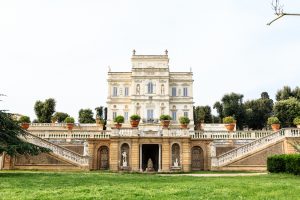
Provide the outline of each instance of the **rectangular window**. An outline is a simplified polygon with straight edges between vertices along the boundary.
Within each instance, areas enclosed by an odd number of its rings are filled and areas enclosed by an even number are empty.
[[[113,120],[116,118],[117,114],[116,112],[113,112]]]
[[[150,121],[154,119],[154,114],[152,109],[148,109],[150,110],[147,110],[147,121]]]
[[[113,96],[117,96],[118,94],[118,88],[117,87],[113,87]]]
[[[172,111],[172,120],[176,121],[177,119],[177,112],[176,111]]]
[[[124,120],[127,121],[128,121],[128,112],[124,112]]]
[[[186,88],[183,88],[183,96],[186,97],[188,96],[188,88],[184,87]]]
[[[188,117],[188,112],[184,112],[184,116],[187,117]]]
[[[172,96],[176,96],[176,87],[173,87],[172,90]]]
[[[129,96],[129,88],[127,87],[125,87],[125,91],[124,94],[125,96]]]
[[[153,84],[154,83],[150,82],[148,84],[148,94],[152,94],[153,92]]]

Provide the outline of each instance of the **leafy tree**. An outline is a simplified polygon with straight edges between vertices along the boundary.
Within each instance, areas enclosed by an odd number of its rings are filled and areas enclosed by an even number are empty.
[[[22,155],[37,155],[42,152],[49,152],[50,150],[45,148],[34,145],[30,143],[26,142],[26,140],[22,139],[28,135],[28,133],[22,129],[19,125],[17,121],[12,120],[12,115],[8,113],[6,113],[0,110],[0,154],[5,153],[11,156],[14,156],[19,154]]]
[[[194,122],[196,130],[197,130],[200,128],[200,124],[203,120],[204,123],[211,123],[212,121],[212,117],[211,110],[210,106],[206,105],[208,106],[201,106],[193,107],[193,112]]]
[[[103,130],[106,130],[107,118],[107,107],[105,107],[104,110],[104,118],[105,122],[104,123]]]
[[[55,115],[54,113],[53,118],[55,118],[56,119],[58,123],[60,123],[64,122],[64,120],[68,117],[70,116],[66,113],[62,112],[55,112]]]
[[[48,98],[50,99],[46,99],[44,102],[40,101],[36,101],[34,108],[37,118],[40,124],[41,123],[51,123],[51,118],[53,114],[55,111],[56,101],[52,98]]]
[[[289,127],[293,126],[293,120],[298,116],[300,116],[300,103],[296,98],[292,97],[286,100],[283,100],[276,102],[274,108],[274,112],[275,116],[277,116],[282,123],[282,126],[285,127]]]
[[[252,100],[245,102],[246,116],[245,122],[248,126],[250,128],[255,130],[256,129],[261,129],[265,127],[267,119],[272,115],[273,107],[273,100],[268,98],[269,97],[268,93],[264,92],[261,94],[261,98],[254,100]]]
[[[218,119],[219,123],[221,123],[223,118],[224,118],[223,111],[223,106],[221,102],[217,101],[214,105],[213,108],[217,110],[217,112],[219,115]]]
[[[79,117],[78,119],[79,123],[95,123],[95,118],[94,120],[93,115],[94,115],[91,109],[80,109],[79,112]]]
[[[298,86],[293,90],[293,94],[295,98],[298,98],[296,99],[300,101],[300,88]]]
[[[103,119],[104,119],[103,112],[103,106],[99,106],[101,107],[97,107],[95,108],[96,114],[96,118]]]
[[[242,129],[245,121],[245,110],[243,102],[243,94],[231,93],[229,94],[225,94],[221,100],[221,102],[217,102],[214,104],[214,108],[216,108],[220,118],[222,119],[223,116],[233,116],[237,121],[237,127],[240,129]]]
[[[276,100],[279,101],[289,99],[291,97],[293,97],[293,93],[290,87],[288,86],[284,86],[283,88],[277,91],[276,96]]]

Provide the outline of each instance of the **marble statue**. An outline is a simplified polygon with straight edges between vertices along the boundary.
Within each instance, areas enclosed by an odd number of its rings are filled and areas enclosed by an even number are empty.
[[[83,156],[88,156],[89,152],[88,151],[88,143],[86,140],[84,143],[84,147]]]
[[[179,167],[178,159],[176,158],[174,163],[174,167]]]
[[[146,172],[147,171],[154,171],[153,164],[153,162],[151,158],[149,158],[147,164]]]
[[[136,94],[139,95],[140,93],[140,86],[141,85],[137,84],[136,89]]]
[[[123,167],[127,167],[127,153],[124,151],[122,154],[122,162],[123,160],[122,165]]]
[[[164,84],[162,84],[161,87],[161,94],[164,95],[165,93]]]

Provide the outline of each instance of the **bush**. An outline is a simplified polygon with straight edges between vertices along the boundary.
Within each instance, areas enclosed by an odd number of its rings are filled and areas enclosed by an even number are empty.
[[[280,172],[290,173],[296,175],[300,175],[300,154],[285,154],[281,155],[276,155],[269,157],[268,156],[267,164],[267,168],[269,172],[274,173],[282,173]]]
[[[185,124],[186,125],[190,123],[190,119],[187,117],[183,116],[179,118],[179,122],[182,124]]]
[[[294,125],[300,125],[300,117],[296,117],[293,121]]]
[[[278,173],[287,171],[285,169],[285,156],[287,155],[274,155],[272,156],[267,158],[267,168],[269,172],[274,173]]]
[[[278,118],[273,116],[271,117],[269,117],[267,121],[268,125],[276,124],[280,124],[280,122]]]
[[[20,123],[30,123],[31,121],[30,122],[30,117],[26,116],[21,116],[19,120]]]
[[[134,120],[138,121],[142,118],[138,115],[136,114],[132,115],[130,117],[131,120]]]
[[[160,118],[160,120],[172,120],[172,119],[170,115],[161,115]]]
[[[228,124],[235,123],[236,122],[234,118],[232,116],[228,116],[224,118],[223,117],[223,122],[224,124]]]
[[[64,121],[66,123],[74,123],[75,121],[73,117],[66,117]]]
[[[115,120],[114,118],[114,122],[119,123],[117,124],[124,123],[124,117],[120,115],[118,116],[116,116]]]

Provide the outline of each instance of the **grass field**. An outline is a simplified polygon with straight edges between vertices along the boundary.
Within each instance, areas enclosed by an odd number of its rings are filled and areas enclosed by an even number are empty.
[[[161,199],[252,199],[300,199],[300,176],[296,176],[284,174],[276,174],[248,177],[188,177],[184,176],[170,177],[164,177],[153,174],[127,174],[111,173],[89,172],[50,172],[28,171],[2,171],[0,174],[0,199],[57,199],[61,200],[66,199]]]

